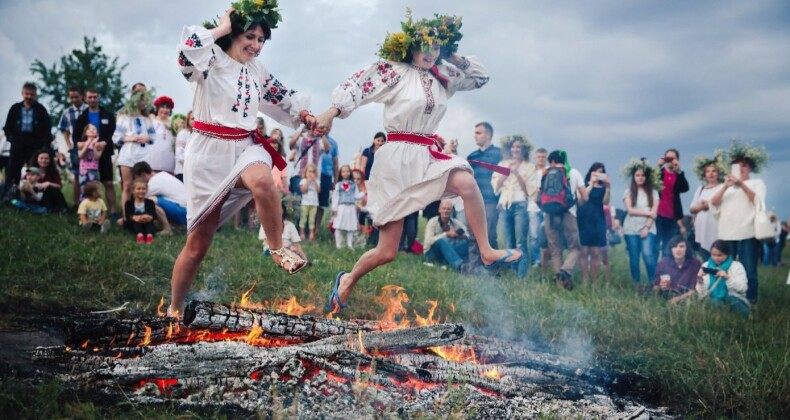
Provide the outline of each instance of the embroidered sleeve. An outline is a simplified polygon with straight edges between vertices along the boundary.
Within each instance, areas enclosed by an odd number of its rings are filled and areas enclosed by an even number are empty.
[[[239,81],[239,88],[248,91],[251,89],[252,93],[258,95],[259,103],[259,111],[273,118],[280,123],[296,129],[300,124],[299,115],[303,110],[309,110],[310,104],[310,98],[292,89],[287,88],[286,85],[263,69],[262,73],[265,76],[259,81],[252,79],[248,82]],[[243,109],[247,107],[247,103],[239,103],[239,106]],[[250,95],[243,95],[247,98],[245,101],[249,100]],[[251,87],[248,83],[252,83]]]
[[[215,49],[220,47],[215,45],[213,36],[211,31],[200,26],[189,26],[182,29],[181,42],[178,46],[178,66],[183,76],[190,82],[200,82],[208,77],[210,68],[214,65],[216,58]]]
[[[391,90],[401,80],[401,72],[392,62],[381,60],[354,74],[334,90],[332,96],[332,106],[340,110],[339,118],[346,118],[359,106],[372,102],[384,102]]]
[[[128,117],[125,115],[119,115],[117,121],[116,128],[112,136],[112,141],[118,148],[122,147],[125,138],[127,134],[126,130],[127,130]]]
[[[442,65],[438,67],[440,72],[446,76],[449,80],[447,90],[450,97],[456,92],[477,89],[486,84],[489,80],[489,75],[487,70],[482,64],[477,57],[471,56],[469,57],[464,57],[461,65],[457,67],[450,65]]]

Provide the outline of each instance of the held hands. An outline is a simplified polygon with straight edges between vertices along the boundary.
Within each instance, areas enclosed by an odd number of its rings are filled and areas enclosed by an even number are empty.
[[[338,109],[333,107],[331,107],[324,112],[316,117],[313,117],[316,126],[316,130],[321,130],[325,133],[331,129],[334,118],[338,116],[340,113]]]

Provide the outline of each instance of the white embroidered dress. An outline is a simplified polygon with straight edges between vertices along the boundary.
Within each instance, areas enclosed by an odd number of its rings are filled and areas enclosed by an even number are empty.
[[[122,114],[118,116],[116,130],[113,135],[112,140],[120,148],[117,161],[118,166],[132,167],[137,163],[143,161],[147,161],[152,145],[155,141],[155,133],[151,119],[146,116],[131,116]],[[148,135],[150,138],[150,143],[124,142],[124,138],[133,135]]]
[[[148,163],[154,171],[163,171],[173,173],[175,168],[175,162],[174,139],[168,125],[155,117],[152,121],[155,133],[154,141],[149,150]]]
[[[439,73],[448,80],[446,88],[431,72],[409,64],[381,60],[355,74],[334,90],[332,100],[333,106],[340,110],[339,118],[346,118],[358,107],[371,102],[384,103],[384,126],[387,132],[408,132],[433,135],[446,111],[447,101],[455,92],[480,88],[488,81],[488,72],[475,57],[467,57],[459,67],[443,64],[437,66]],[[426,146],[400,142],[388,142],[377,151],[368,183],[367,209],[372,215],[374,225],[380,226],[422,209],[431,202],[455,195],[444,192],[450,172],[457,169],[471,172],[471,168],[466,160],[454,156],[448,160],[441,160],[433,157]]]
[[[232,59],[215,44],[211,31],[199,26],[192,26],[183,28],[178,60],[180,70],[185,78],[193,84],[194,96],[192,111],[196,121],[250,131],[256,128],[256,118],[259,110],[282,124],[296,128],[300,111],[308,109],[309,99],[287,88],[276,79],[255,59],[243,65]],[[251,137],[238,141],[218,139],[193,131],[185,149],[184,169],[184,181],[188,196],[187,215],[188,231],[192,231],[225,199],[219,219],[220,226],[230,217],[249,202],[251,194],[248,190],[234,187],[242,171],[250,165],[261,163],[272,168],[272,158],[266,150],[253,142]]]

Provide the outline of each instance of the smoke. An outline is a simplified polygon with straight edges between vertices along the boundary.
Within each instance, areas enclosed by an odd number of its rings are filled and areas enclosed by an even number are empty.
[[[228,290],[228,285],[223,279],[224,270],[221,266],[217,266],[210,274],[205,277],[204,281],[204,285],[202,289],[195,291],[192,295],[192,300],[209,301],[219,301]]]

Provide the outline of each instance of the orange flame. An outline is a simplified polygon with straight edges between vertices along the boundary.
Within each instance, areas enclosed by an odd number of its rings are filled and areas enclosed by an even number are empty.
[[[415,310],[414,313],[416,321],[417,326],[427,326],[436,324],[440,321],[433,319],[434,313],[438,306],[438,301],[428,301],[431,305],[431,307],[426,318],[421,317]]]
[[[168,331],[166,337],[168,340],[173,338],[173,324],[174,323],[170,322],[168,327]]]
[[[89,342],[89,340],[86,340],[86,341],[82,343],[80,347],[83,349],[87,349]]]
[[[496,367],[494,368],[489,370],[483,373],[484,376],[494,379],[499,380],[501,379],[501,374],[497,369]]]
[[[273,306],[277,307],[276,311],[292,315],[299,316],[314,311],[316,306],[309,304],[305,306],[300,305],[297,301],[296,297],[292,296],[289,300],[283,301],[280,299],[275,299]]]
[[[145,330],[145,332],[143,340],[140,345],[141,346],[146,346],[150,345],[151,341],[152,328],[148,326],[144,326]]]
[[[358,332],[358,341],[360,352],[363,354],[367,354],[366,350],[363,343],[362,336],[362,332],[360,329]]]
[[[159,304],[157,307],[157,316],[160,317],[166,317],[167,314],[166,313],[162,311],[165,301],[164,302],[164,297],[162,296]]]
[[[429,349],[439,356],[447,360],[459,363],[478,363],[474,348],[470,347],[468,348],[456,344],[452,346],[434,347],[429,347]]]
[[[254,289],[257,283],[253,283],[253,285],[247,291],[242,294],[240,303],[239,304],[240,307],[249,307],[254,306],[249,299],[249,297]]]
[[[391,329],[399,329],[408,328],[410,324],[409,320],[405,317],[407,312],[403,305],[404,302],[408,302],[409,298],[402,287],[392,285],[382,286],[381,293],[373,299],[385,308],[385,312],[382,316],[380,320],[382,328]]]
[[[254,342],[259,339],[263,333],[263,330],[259,325],[255,324],[249,334],[245,337],[245,341],[248,343],[252,344],[256,343]]]

